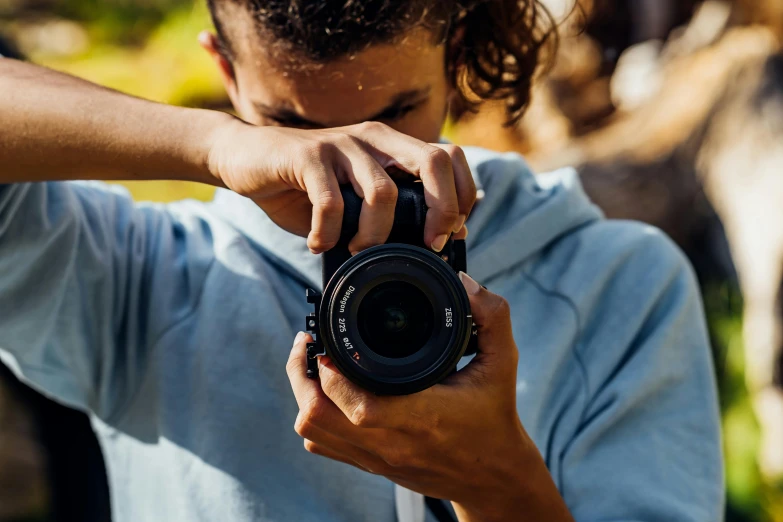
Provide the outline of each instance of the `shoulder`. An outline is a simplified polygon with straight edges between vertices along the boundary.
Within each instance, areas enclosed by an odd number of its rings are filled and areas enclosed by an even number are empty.
[[[653,227],[633,222],[602,220],[572,232],[552,246],[530,269],[529,275],[570,302],[577,316],[578,326],[575,353],[587,368],[593,390],[608,380],[619,367],[626,365],[631,358],[648,361],[647,370],[639,368],[637,374],[641,375],[648,371],[660,377],[709,367],[709,345],[699,289],[694,273],[686,257],[664,233]],[[674,366],[665,370],[660,364],[666,360]]]
[[[567,234],[544,251],[532,270],[541,282],[556,289],[579,304],[581,309],[591,308],[603,304],[600,299],[631,300],[635,303],[653,300],[671,284],[673,280],[684,278],[695,285],[695,280],[690,263],[682,252],[669,237],[657,228],[638,222],[612,220],[597,220]]]

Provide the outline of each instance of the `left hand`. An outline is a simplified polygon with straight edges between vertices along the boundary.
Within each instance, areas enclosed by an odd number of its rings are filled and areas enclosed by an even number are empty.
[[[522,512],[529,520],[568,521],[572,520],[537,449],[520,422],[516,404],[516,386],[518,351],[512,335],[509,306],[503,298],[491,293],[463,274],[461,278],[469,296],[474,321],[478,326],[479,353],[467,367],[427,390],[409,396],[377,396],[355,385],[341,374],[326,356],[320,359],[320,382],[306,378],[305,351],[311,336],[299,333],[286,367],[300,410],[294,427],[309,452],[346,463],[371,473],[382,475],[402,486],[428,496],[451,500],[461,521],[519,520]]]

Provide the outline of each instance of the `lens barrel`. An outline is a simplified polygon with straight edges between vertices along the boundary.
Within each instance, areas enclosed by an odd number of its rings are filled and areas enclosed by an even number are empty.
[[[373,247],[353,256],[336,271],[324,289],[319,320],[321,338],[326,353],[343,374],[357,384],[377,394],[398,395],[414,393],[430,387],[451,373],[466,350],[471,336],[472,320],[467,294],[453,269],[438,256],[422,248],[398,243]]]

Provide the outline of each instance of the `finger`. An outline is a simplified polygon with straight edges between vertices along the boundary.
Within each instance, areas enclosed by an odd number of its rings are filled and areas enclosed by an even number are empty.
[[[501,366],[512,366],[515,372],[518,353],[513,337],[509,304],[505,299],[483,288],[474,280],[462,271],[459,275],[469,297],[472,317],[478,329],[478,353],[477,358]]]
[[[319,398],[326,398],[317,381],[307,377],[307,362],[306,345],[313,340],[311,335],[303,332],[299,332],[296,337],[286,365],[286,371],[300,411],[306,408],[312,403]]]
[[[477,192],[475,182],[473,177],[466,157],[462,148],[449,144],[433,144],[448,153],[451,158],[460,215],[457,225],[453,231],[458,234],[462,229],[475,203]]]
[[[398,132],[385,125],[375,122],[368,122],[362,124],[341,129],[356,137],[371,148],[373,156],[383,168],[395,166],[420,178],[423,182],[426,202],[429,209],[427,214],[424,237],[425,244],[429,245],[436,251],[442,250],[450,234],[456,227],[460,215],[453,169],[451,159],[448,153],[442,149]]]
[[[375,417],[376,404],[377,397],[356,385],[340,373],[328,357],[321,357],[319,363],[319,373],[322,391],[340,410],[353,425],[362,428],[379,428],[388,427],[380,423],[381,419]]]
[[[324,392],[318,381],[306,377],[306,344],[312,341],[312,337],[308,334],[299,333],[296,338],[286,368],[298,406],[300,410],[295,423],[294,430],[302,437],[308,439],[316,439],[319,433],[327,432],[351,445],[361,448],[366,451],[372,451],[383,444],[382,434],[377,430],[370,429],[353,424],[340,409]],[[328,381],[331,375],[330,370],[322,371],[322,378],[325,372]]]
[[[329,163],[316,161],[310,164],[304,181],[308,196],[313,208],[312,212],[311,229],[307,241],[308,248],[315,254],[323,253],[336,245],[339,239],[342,226],[343,202],[336,176]]]
[[[378,456],[319,428],[315,428],[311,434],[305,440],[305,449],[310,452],[345,462],[360,468],[371,473],[378,474],[382,474],[388,471],[390,467]]]
[[[460,229],[461,230],[457,232],[451,237],[455,240],[466,240],[468,236],[469,232],[468,228],[466,225],[462,225],[464,226]]]
[[[300,409],[295,426],[295,431],[301,436],[307,438],[311,435],[310,430],[316,427],[336,432],[349,439],[360,438],[359,433],[351,435],[350,430],[358,432],[358,428],[352,425],[336,405],[326,396],[317,380],[311,379],[306,376],[307,365],[306,360],[306,346],[308,342],[312,342],[312,336],[300,332],[296,338],[286,366],[287,373],[298,405]]]
[[[341,411],[353,426],[363,428],[363,433],[368,432],[370,440],[358,440],[353,437],[353,432],[348,433],[349,440],[361,447],[373,451],[387,442],[382,433],[389,430],[398,430],[410,432],[419,432],[428,430],[436,416],[431,414],[432,406],[430,399],[432,393],[430,389],[412,395],[402,396],[377,396],[359,387],[344,376],[327,357],[322,357],[319,370],[322,390],[326,395]]]
[[[421,150],[422,157],[419,175],[424,186],[425,199],[428,207],[425,226],[424,237],[425,244],[430,245],[432,249],[438,252],[442,250],[454,229],[459,229],[460,211],[457,198],[455,178],[451,157],[443,149],[430,145],[424,145]]]
[[[312,441],[305,439],[304,442],[304,447],[309,453],[347,464],[369,473],[370,471],[360,465],[355,461],[346,456],[339,453]]]
[[[362,199],[362,208],[360,214],[357,233],[352,239],[348,247],[352,255],[367,248],[385,243],[391,231],[393,224],[398,191],[395,183],[376,160],[353,138],[346,135],[346,141],[340,147],[340,165],[348,176],[356,192]]]

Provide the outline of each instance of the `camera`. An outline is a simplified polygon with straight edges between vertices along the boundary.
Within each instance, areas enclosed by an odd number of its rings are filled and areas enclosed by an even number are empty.
[[[477,337],[467,294],[457,274],[467,269],[465,241],[450,239],[442,251],[438,254],[422,242],[427,209],[422,182],[412,181],[397,181],[398,194],[393,227],[386,244],[370,248],[352,256],[348,249],[349,242],[357,232],[362,201],[350,186],[341,186],[344,209],[341,236],[336,246],[322,255],[323,294],[307,289],[307,301],[315,307],[306,319],[306,328],[315,340],[307,346],[307,376],[315,379],[318,374],[317,356],[328,355],[341,373],[358,385],[378,395],[402,395],[416,393],[432,386],[454,372],[460,359],[475,352]]]

